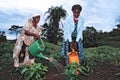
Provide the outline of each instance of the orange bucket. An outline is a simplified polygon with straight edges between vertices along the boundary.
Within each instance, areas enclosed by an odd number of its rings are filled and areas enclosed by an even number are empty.
[[[71,53],[70,51],[68,54],[68,62],[69,64],[75,62],[79,64],[80,64],[79,57],[78,56],[78,52],[74,51],[74,48]],[[78,75],[78,68],[76,68],[76,75]]]
[[[68,62],[69,64],[73,62],[75,62],[79,64],[80,64],[79,57],[78,56],[78,52],[77,52],[73,50],[73,51],[68,53]]]

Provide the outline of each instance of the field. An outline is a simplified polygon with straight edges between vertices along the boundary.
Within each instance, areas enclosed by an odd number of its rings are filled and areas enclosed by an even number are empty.
[[[43,59],[36,58],[36,63],[42,63],[43,66],[47,67],[46,72],[44,75],[42,75],[45,78],[40,80],[62,80],[66,80],[66,77],[70,77],[69,78],[68,80],[100,80],[120,80],[120,48],[105,46],[98,46],[100,47],[89,48],[85,48],[84,51],[84,61],[81,66],[83,66],[79,69],[83,69],[82,67],[86,68],[85,69],[83,73],[82,70],[79,75],[77,77],[76,76],[77,75],[71,75],[69,74],[65,75],[66,72],[64,70],[62,73],[58,71],[54,65]],[[14,45],[14,41],[13,43],[9,42],[5,43],[2,43],[0,46],[0,80],[28,80],[25,78],[29,76],[30,75],[21,74],[21,70],[25,69],[26,68],[21,68],[21,69],[13,67],[12,50]],[[60,55],[60,46],[57,46],[49,43],[45,43],[46,47],[45,51],[43,53],[47,56],[52,57],[60,63],[65,67],[66,67],[64,58],[63,59]],[[30,80],[36,80],[32,78],[31,78]],[[41,75],[42,72],[41,73],[37,73]],[[73,77],[75,77],[76,78],[73,79]],[[33,71],[36,70],[35,68]],[[37,64],[36,66],[38,66]],[[68,68],[64,68],[66,69]],[[24,75],[24,79],[23,77]],[[33,75],[32,77],[34,77]]]

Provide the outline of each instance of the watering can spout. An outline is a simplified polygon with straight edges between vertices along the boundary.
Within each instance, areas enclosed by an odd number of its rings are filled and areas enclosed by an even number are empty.
[[[53,60],[53,58],[51,57],[49,58],[45,56],[41,53],[37,55],[36,56],[36,57],[43,58],[49,61],[50,62],[54,61]]]
[[[36,57],[42,58],[46,59],[48,57],[45,56],[41,53],[34,55]]]

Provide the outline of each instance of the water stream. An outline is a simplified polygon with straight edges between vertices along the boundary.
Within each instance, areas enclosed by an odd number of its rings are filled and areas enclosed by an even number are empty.
[[[64,67],[61,63],[54,59],[53,60],[52,62],[55,67],[58,71],[59,73],[63,73],[64,71]]]

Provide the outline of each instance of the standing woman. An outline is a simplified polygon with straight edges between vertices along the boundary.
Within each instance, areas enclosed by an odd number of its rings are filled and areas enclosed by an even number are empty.
[[[31,55],[29,54],[28,47],[36,40],[40,38],[40,35],[39,35],[42,29],[42,27],[38,26],[38,24],[40,20],[40,14],[35,14],[31,17],[33,18],[28,19],[28,20],[23,28],[23,30],[17,40],[14,47],[13,54],[14,63],[14,67],[18,67],[24,65],[28,66],[33,63],[34,63],[35,58]]]
[[[82,9],[81,5],[77,4],[76,4],[72,6],[71,10],[73,14],[72,17],[67,17],[65,22],[64,25],[63,29],[64,33],[63,40],[62,50],[62,54],[65,58],[66,62],[67,65],[68,63],[68,57],[67,56],[68,52],[71,52],[72,50],[73,49],[78,52],[79,60],[81,64],[83,60],[83,48],[82,44],[83,38],[84,22],[84,19],[80,14],[82,10]]]

